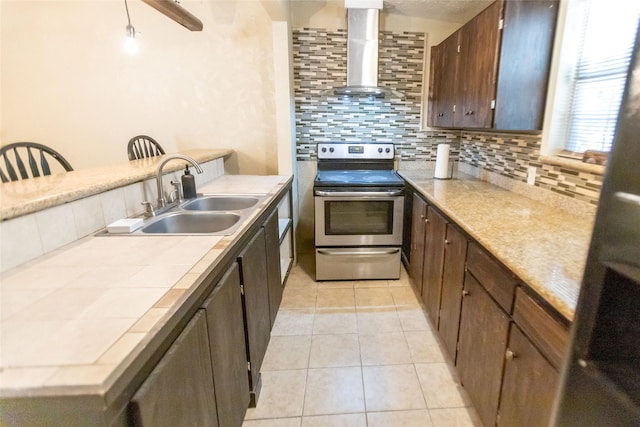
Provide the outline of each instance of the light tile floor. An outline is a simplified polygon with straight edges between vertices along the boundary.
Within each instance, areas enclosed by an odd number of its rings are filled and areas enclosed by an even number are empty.
[[[292,268],[262,367],[262,389],[256,408],[248,408],[243,427],[454,427],[481,426],[477,416],[456,378],[454,369],[443,353],[404,271],[400,280],[313,282],[313,268],[303,265]]]

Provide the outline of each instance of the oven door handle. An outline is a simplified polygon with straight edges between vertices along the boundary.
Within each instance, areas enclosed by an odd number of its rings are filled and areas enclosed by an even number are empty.
[[[381,191],[374,191],[370,192],[364,191],[335,191],[315,190],[314,193],[315,196],[331,197],[389,197],[398,196],[402,195],[402,189],[393,189],[395,190]]]
[[[367,256],[388,255],[397,253],[401,250],[398,248],[393,248],[389,249],[378,250],[362,251],[352,251],[354,252],[347,251],[333,251],[329,249],[318,249],[318,253],[329,256],[360,256],[364,255]]]

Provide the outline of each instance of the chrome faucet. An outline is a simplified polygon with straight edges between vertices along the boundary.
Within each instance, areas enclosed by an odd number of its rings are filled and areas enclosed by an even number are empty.
[[[166,204],[166,200],[164,194],[162,182],[162,171],[165,164],[172,160],[184,160],[190,162],[199,174],[203,172],[203,171],[199,164],[192,158],[184,155],[178,154],[171,154],[162,159],[162,161],[158,164],[156,173],[158,198],[157,201],[157,209],[163,208]]]

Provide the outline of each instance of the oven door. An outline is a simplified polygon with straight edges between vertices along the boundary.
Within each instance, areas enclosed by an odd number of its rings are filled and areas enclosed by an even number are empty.
[[[340,189],[332,190],[314,190],[315,207],[315,246],[381,246],[385,245],[396,246],[402,244],[402,230],[404,199],[402,189],[396,189],[369,191],[365,190],[359,191],[350,190],[346,191]]]

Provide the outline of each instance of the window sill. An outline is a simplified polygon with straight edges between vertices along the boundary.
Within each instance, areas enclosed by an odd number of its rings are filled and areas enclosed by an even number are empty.
[[[556,156],[548,156],[542,155],[539,157],[539,161],[544,164],[548,164],[562,167],[581,172],[585,172],[600,175],[604,175],[605,170],[605,166],[586,163],[578,160]]]

